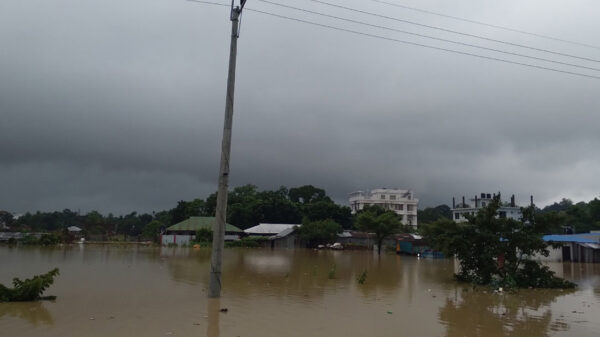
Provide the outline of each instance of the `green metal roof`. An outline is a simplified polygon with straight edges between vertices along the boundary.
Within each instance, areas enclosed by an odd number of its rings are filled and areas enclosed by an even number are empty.
[[[196,231],[203,228],[207,229],[212,230],[215,222],[215,217],[190,217],[188,219],[171,226],[167,228],[167,231]],[[230,224],[226,224],[226,232],[244,232],[239,228]]]

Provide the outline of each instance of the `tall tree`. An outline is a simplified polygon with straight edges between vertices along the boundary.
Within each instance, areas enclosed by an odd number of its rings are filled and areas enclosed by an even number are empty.
[[[323,201],[321,200],[332,201],[326,195],[325,190],[315,187],[312,185],[305,185],[299,187],[291,188],[289,191],[289,198],[292,202],[306,204],[311,203],[317,201]]]
[[[371,206],[363,210],[358,216],[356,222],[357,228],[368,233],[374,233],[378,248],[378,255],[380,255],[382,246],[384,240],[394,234],[399,232],[401,229],[401,223],[398,215],[392,211],[388,211],[376,206]]]
[[[331,219],[335,221],[345,229],[350,229],[352,226],[352,216],[350,208],[346,206],[340,206],[331,201],[321,200],[306,204],[300,205],[302,215],[312,221]]]
[[[9,226],[13,221],[13,215],[10,213],[6,211],[0,211],[0,225],[4,225]]]
[[[418,219],[420,224],[425,224],[434,222],[442,218],[451,219],[452,217],[452,213],[450,207],[444,204],[434,207],[429,207],[422,210],[418,210]]]
[[[309,247],[314,247],[320,244],[330,243],[336,240],[337,236],[336,234],[342,232],[342,227],[337,223],[331,219],[315,221],[309,221],[308,219],[304,219],[302,226],[297,229],[300,237],[307,242]]]
[[[152,220],[151,222],[147,223],[144,227],[142,231],[142,236],[145,238],[151,239],[158,244],[159,240],[160,230],[163,225],[160,221],[156,220]]]
[[[472,282],[478,284],[492,284],[505,287],[569,287],[573,285],[556,277],[549,269],[538,262],[530,259],[530,257],[539,254],[547,256],[549,252],[547,248],[548,244],[541,237],[557,224],[552,222],[557,218],[538,216],[534,217],[534,208],[530,207],[523,210],[523,221],[498,217],[498,210],[501,202],[497,196],[488,206],[479,210],[476,215],[466,215],[467,222],[458,223],[447,219],[443,219],[422,228],[422,232],[428,242],[437,250],[443,251],[446,255],[455,255],[460,263],[460,270],[456,277],[460,280]]]

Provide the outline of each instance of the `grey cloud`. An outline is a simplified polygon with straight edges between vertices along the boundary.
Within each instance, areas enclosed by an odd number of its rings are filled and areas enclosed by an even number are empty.
[[[323,187],[340,203],[351,190],[378,187],[414,188],[425,206],[451,202],[451,196],[501,190],[526,202],[530,193],[546,204],[563,196],[581,199],[597,196],[600,186],[594,175],[600,165],[596,149],[600,146],[598,81],[499,63],[356,36],[246,12],[239,42],[231,185],[253,183],[262,188],[311,184]],[[226,9],[181,1],[102,2],[65,0],[51,3],[41,1],[6,3],[0,13],[0,115],[0,184],[5,187],[0,195],[0,208],[18,211],[76,208],[115,212],[150,211],[173,207],[177,200],[204,197],[216,190],[230,26]],[[572,3],[468,1],[453,3],[431,0],[406,4],[581,41],[600,40],[595,14],[600,8],[593,0]],[[562,51],[600,58],[596,50],[566,45],[355,1],[348,5],[428,23]],[[340,12],[335,14],[416,31],[421,29]],[[247,6],[297,16],[301,15],[250,1]],[[328,8],[299,0],[291,4],[332,13]],[[448,34],[426,32],[432,35],[457,38]],[[348,25],[352,29],[376,30]],[[321,22],[340,24],[317,18]]]

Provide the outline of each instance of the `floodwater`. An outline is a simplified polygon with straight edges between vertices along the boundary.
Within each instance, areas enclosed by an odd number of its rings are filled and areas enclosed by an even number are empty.
[[[0,303],[0,336],[117,336],[261,336],[452,336],[528,336],[600,336],[600,265],[584,264],[551,264],[558,274],[579,283],[576,291],[545,290],[522,290],[513,294],[497,294],[453,281],[454,260],[432,260],[386,254],[379,258],[369,251],[320,251],[306,250],[226,249],[223,270],[223,297],[219,300],[206,300],[210,259],[206,249],[86,245],[59,248],[0,247],[0,283],[8,284],[14,276],[25,278],[59,267],[61,273],[46,294],[58,296],[56,300],[31,303]],[[364,284],[357,281],[364,272]]]

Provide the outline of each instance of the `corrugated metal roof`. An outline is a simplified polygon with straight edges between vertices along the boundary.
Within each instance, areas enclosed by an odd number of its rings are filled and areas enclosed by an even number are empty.
[[[283,238],[291,234],[295,231],[296,227],[297,226],[292,226],[294,227],[288,228],[277,234],[268,238],[271,240],[276,239]]]
[[[71,226],[67,228],[68,231],[73,232],[77,232],[82,231],[82,229],[76,226]]]
[[[262,235],[268,234],[273,235],[278,234],[288,229],[292,228],[296,226],[302,226],[299,224],[279,224],[261,223],[258,225],[244,230],[245,233],[250,234],[264,234]]]
[[[563,242],[588,243],[600,243],[600,237],[592,235],[586,234],[565,234],[561,235],[546,235],[542,238],[546,241]]]
[[[352,237],[352,234],[348,231],[343,231],[342,233],[338,233],[337,236],[341,238],[348,238]]]
[[[168,231],[196,231],[200,229],[207,229],[212,230],[213,226],[215,222],[215,217],[190,217],[188,219],[171,226],[166,229]],[[239,228],[230,224],[226,224],[225,232],[241,232],[243,231]]]

